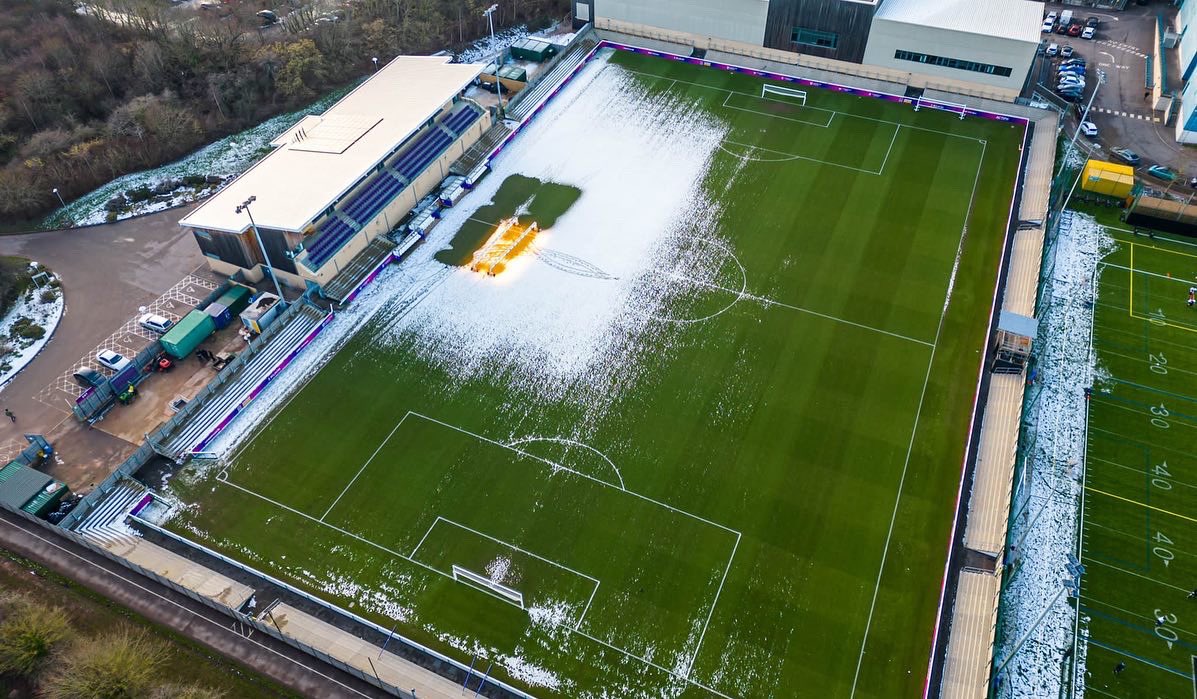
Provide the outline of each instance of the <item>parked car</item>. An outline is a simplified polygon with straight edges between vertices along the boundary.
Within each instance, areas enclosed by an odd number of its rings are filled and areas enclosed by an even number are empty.
[[[160,334],[165,334],[173,325],[173,321],[161,315],[146,313],[139,318],[139,325],[153,332]]]
[[[1053,23],[1057,18],[1057,13],[1053,10],[1048,13],[1045,18],[1047,20],[1051,20]]]
[[[1085,90],[1086,84],[1083,80],[1075,79],[1065,79],[1058,82],[1057,87],[1058,90],[1065,89]]]
[[[1086,59],[1082,56],[1078,54],[1068,59],[1061,62],[1061,67],[1077,65],[1083,67],[1086,65]]]
[[[1095,29],[1099,27],[1099,18],[1095,16],[1091,16],[1086,19],[1085,24],[1086,27]]]
[[[1054,20],[1050,19],[1045,19],[1042,25],[1041,30],[1042,33],[1051,33],[1054,29]]]
[[[1094,27],[1086,27],[1081,34],[1082,39],[1090,40],[1094,40],[1096,31]]]
[[[1062,35],[1067,34],[1068,28],[1068,24],[1062,21],[1057,24],[1056,33]]]
[[[1067,34],[1072,37],[1079,37],[1084,29],[1084,26],[1078,22],[1073,22],[1067,29]]]
[[[1052,57],[1057,56],[1059,52],[1059,45],[1056,43],[1050,43],[1047,48],[1045,52],[1046,56]]]
[[[96,354],[96,359],[99,364],[118,373],[131,365],[131,361],[118,352],[105,349]]]
[[[1139,165],[1141,161],[1140,155],[1129,149],[1124,147],[1111,148],[1111,154],[1118,159],[1130,165],[1135,166]]]
[[[1060,50],[1060,56],[1066,58],[1070,58],[1073,54],[1073,47],[1070,45],[1064,45]]]
[[[1096,138],[1098,135],[1098,128],[1093,122],[1087,121],[1082,121],[1079,125],[1080,132],[1087,137],[1092,138]]]
[[[1152,165],[1147,170],[1148,174],[1156,178],[1167,182],[1171,182],[1177,179],[1178,174],[1173,170],[1167,167],[1160,165]]]
[[[84,387],[97,387],[103,384],[106,380],[105,376],[93,368],[88,366],[82,366],[75,370],[73,374],[74,380],[80,385]]]

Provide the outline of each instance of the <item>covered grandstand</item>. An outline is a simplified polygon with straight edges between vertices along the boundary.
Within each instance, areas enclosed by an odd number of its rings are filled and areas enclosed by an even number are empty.
[[[214,272],[230,275],[240,271],[253,281],[262,278],[263,249],[280,280],[298,289],[310,284],[325,285],[373,240],[388,233],[449,174],[448,167],[491,126],[491,114],[462,93],[486,66],[475,64],[451,64],[448,57],[399,56],[319,116],[309,115],[272,142],[275,150],[187,215],[179,223],[191,230]],[[252,196],[254,200],[251,211],[259,241],[247,213],[236,208]]]

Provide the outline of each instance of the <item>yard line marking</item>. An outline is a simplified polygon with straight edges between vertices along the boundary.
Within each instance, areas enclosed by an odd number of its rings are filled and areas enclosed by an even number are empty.
[[[1089,457],[1088,461],[1096,461],[1104,463],[1137,473],[1137,474],[1152,475],[1149,471],[1126,465],[1109,460],[1097,457]],[[1192,484],[1170,477],[1169,480],[1171,483],[1197,489],[1197,485]]]
[[[1145,364],[1152,364],[1147,360],[1107,349],[1104,349],[1100,352],[1105,355],[1115,356],[1133,362]],[[1167,367],[1169,373],[1176,372],[1197,376],[1197,371],[1181,368],[1170,363]],[[1110,328],[1102,328],[1104,330]]]
[[[898,511],[911,458],[927,390],[941,333],[949,307],[955,279],[961,259],[969,221],[987,145],[985,141],[981,141],[982,149],[959,239],[954,263],[945,294],[945,298],[934,341],[932,347],[903,467],[875,584],[857,663],[851,691],[849,697],[854,698],[873,617]]]
[[[368,466],[389,441],[407,418],[408,413],[403,416],[393,428],[386,438],[382,441],[371,455],[363,464],[358,471],[324,513],[321,517],[319,521],[323,522],[325,518],[331,511],[339,501],[348,491]]]
[[[1145,537],[1141,534],[1135,534],[1123,531],[1116,528],[1092,522],[1087,522],[1089,526],[1095,527],[1119,534],[1130,539],[1136,540],[1136,545],[1143,542]],[[1197,554],[1169,545],[1169,550],[1175,553],[1179,553],[1188,556],[1197,556]]]
[[[1192,679],[1191,675],[1157,663],[1124,650],[1090,639],[1089,643],[1098,647],[1139,662],[1180,676],[1186,679]],[[1087,685],[1085,689],[1090,689]]]
[[[1197,519],[1152,505],[1144,503],[1101,490],[1090,486],[1085,486],[1086,490],[1100,494],[1148,509],[1166,514],[1195,523],[1197,523]]]
[[[1138,269],[1110,262],[1102,262],[1101,265],[1115,268],[1131,272],[1137,274],[1141,274],[1184,284],[1191,284],[1192,282],[1179,278]]]
[[[694,651],[689,663],[684,673],[687,678],[690,677],[693,666],[697,659],[700,650],[708,627],[730,569],[741,537],[737,533],[737,538],[728,561],[713,602],[709,611],[701,633]]]
[[[1188,457],[1192,457],[1192,452],[1177,448],[1142,440],[1142,439],[1127,436],[1117,432],[1102,428],[1092,427],[1093,431],[1101,432],[1112,435],[1130,443],[1137,444],[1155,450],[1161,450]]]
[[[1140,578],[1187,594],[1192,590],[1184,588],[1147,576],[1127,570],[1107,562],[1087,555],[1082,555],[1083,560],[1087,561],[1107,567],[1125,574]]]

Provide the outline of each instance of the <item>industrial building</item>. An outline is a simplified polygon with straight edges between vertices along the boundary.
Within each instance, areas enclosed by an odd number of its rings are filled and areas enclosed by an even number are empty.
[[[269,262],[280,282],[299,289],[327,284],[371,241],[392,231],[448,174],[448,167],[492,125],[490,112],[461,95],[486,66],[479,64],[451,64],[448,57],[402,56],[394,59],[321,115],[308,115],[272,142],[273,151],[187,215],[179,223],[193,233],[212,270],[225,276],[240,273],[245,280],[258,282],[264,277],[263,262]],[[250,207],[240,206],[253,196]]]
[[[1197,0],[1183,0],[1178,11],[1175,29],[1177,54],[1180,71],[1180,79],[1183,86],[1180,91],[1179,108],[1173,105],[1173,111],[1177,114],[1176,125],[1176,140],[1182,143],[1197,143],[1197,81],[1193,80],[1197,67],[1197,32],[1189,33],[1188,28],[1197,22]],[[1163,75],[1156,82],[1163,88]]]
[[[925,84],[1011,100],[1022,90],[1039,44],[1044,3],[1027,0],[653,0],[575,0],[575,16],[578,21],[593,21],[599,29],[689,44],[699,50],[713,49],[759,58],[762,48],[824,60],[813,67],[861,75],[860,64],[886,69],[883,78],[920,87]]]

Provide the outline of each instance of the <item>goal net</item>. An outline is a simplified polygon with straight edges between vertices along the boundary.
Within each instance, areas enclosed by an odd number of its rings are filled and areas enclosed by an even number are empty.
[[[451,566],[453,580],[478,588],[513,604],[521,609],[525,609],[524,599],[522,593],[460,566],[455,564]]]
[[[761,99],[772,99],[785,98],[780,100],[805,106],[806,102],[807,92],[779,86],[765,84],[762,86]]]
[[[938,100],[927,100],[920,97],[915,100],[913,109],[917,112],[924,107],[941,111],[946,111],[954,114],[958,114],[961,121],[965,118],[967,109],[966,105],[962,103],[955,103]]]

